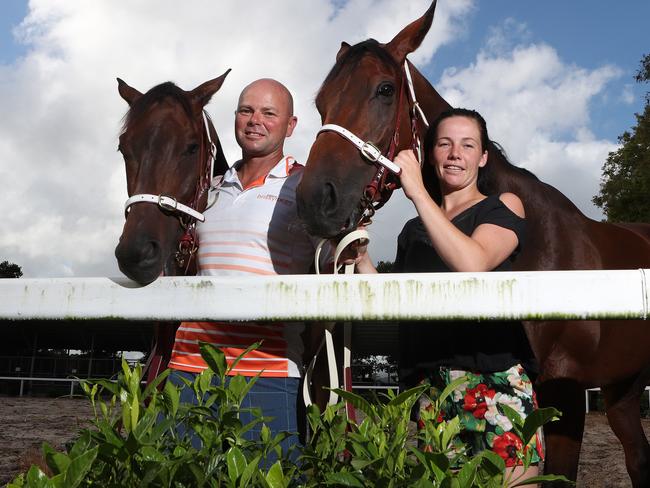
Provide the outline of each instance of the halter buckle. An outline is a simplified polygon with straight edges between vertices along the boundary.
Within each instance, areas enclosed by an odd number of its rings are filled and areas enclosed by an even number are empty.
[[[178,202],[176,198],[174,197],[169,197],[161,195],[159,195],[158,198],[158,206],[164,210],[171,211],[173,212],[177,210]],[[164,199],[170,200],[174,202],[172,203],[174,204],[166,203]]]
[[[359,148],[362,155],[369,161],[374,163],[378,161],[381,155],[381,151],[371,142],[364,142],[362,146]]]

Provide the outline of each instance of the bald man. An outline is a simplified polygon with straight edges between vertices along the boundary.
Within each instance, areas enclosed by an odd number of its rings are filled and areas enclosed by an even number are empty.
[[[295,192],[303,167],[291,157],[284,154],[284,142],[293,132],[298,120],[293,114],[293,98],[285,86],[273,79],[260,79],[246,86],[240,95],[235,115],[235,136],[243,155],[212,189],[209,200],[211,205],[205,213],[206,220],[197,227],[200,245],[198,256],[199,276],[245,276],[308,273],[314,256],[314,243],[297,222]],[[303,343],[300,336],[304,326],[300,324],[268,323],[231,324],[225,323],[185,322],[179,327],[169,367],[175,370],[170,378],[176,384],[182,385],[181,376],[191,380],[208,366],[200,356],[199,341],[209,342],[225,352],[229,365],[251,344],[263,340],[261,348],[247,354],[229,373],[251,377],[260,374],[260,378],[247,396],[243,407],[260,407],[264,416],[275,418],[269,425],[274,435],[280,431],[297,432],[296,414],[297,396],[302,368]],[[182,401],[195,402],[193,393],[186,389],[182,394]],[[285,442],[284,449],[296,442],[297,438],[293,436]],[[242,415],[242,424],[250,421]],[[258,435],[259,429],[251,433],[251,437]]]

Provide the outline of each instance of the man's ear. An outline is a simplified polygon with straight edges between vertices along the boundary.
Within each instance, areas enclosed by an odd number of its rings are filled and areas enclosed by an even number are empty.
[[[287,132],[285,137],[290,137],[292,134],[297,124],[298,120],[296,116],[291,116],[288,123],[288,127]]]

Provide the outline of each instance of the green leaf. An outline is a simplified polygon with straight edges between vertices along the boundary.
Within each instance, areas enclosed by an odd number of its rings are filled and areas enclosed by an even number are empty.
[[[220,378],[224,378],[227,370],[227,363],[224,352],[208,343],[203,342],[199,342],[201,355],[211,370],[217,374]]]
[[[450,463],[448,458],[444,454],[436,453],[425,453],[415,447],[411,446],[409,448],[410,451],[436,480],[440,481],[446,477],[445,473],[448,469]]]
[[[91,435],[90,430],[86,429],[81,432],[79,438],[75,442],[69,452],[70,458],[74,458],[79,456],[89,449],[92,444]]]
[[[27,485],[31,488],[47,488],[50,486],[48,478],[37,466],[32,466],[28,471],[26,477]]]
[[[567,482],[572,484],[574,483],[563,476],[557,475],[542,475],[538,476],[532,477],[522,481],[510,486],[513,488],[520,486],[529,486],[537,483],[549,481],[562,481]]]
[[[326,477],[326,484],[331,485],[345,486],[352,487],[363,488],[364,484],[359,480],[351,473],[347,472],[341,472],[337,473],[329,473]]]
[[[231,393],[238,404],[242,401],[244,396],[242,393],[246,388],[247,384],[246,380],[242,375],[237,375],[230,378],[228,388]]]
[[[286,485],[280,461],[276,461],[270,469],[265,478],[266,481],[270,488],[285,488]]]
[[[511,422],[516,428],[516,432],[520,433],[524,423],[521,414],[506,404],[499,403],[498,407]]]
[[[214,377],[214,373],[211,369],[206,369],[199,374],[196,379],[195,384],[198,386],[199,398],[202,398],[209,389],[212,383]]]
[[[159,463],[163,463],[166,459],[166,456],[155,448],[151,446],[143,446],[139,451],[142,460],[146,461],[150,461]]]
[[[439,405],[443,403],[447,398],[449,396],[456,390],[459,386],[468,381],[468,376],[461,376],[453,381],[447,385],[436,399],[436,403]]]
[[[457,474],[458,481],[461,488],[473,488],[476,477],[476,474],[481,461],[481,457],[474,457],[464,464],[460,470]]]
[[[240,477],[247,466],[246,458],[239,448],[238,449],[236,446],[231,448],[227,451],[226,456],[228,471],[228,476],[234,484]]]
[[[538,409],[529,414],[525,420],[522,430],[522,439],[524,444],[528,444],[536,432],[538,428],[551,421],[558,420],[561,415],[559,411],[554,408],[551,407],[547,408]]]
[[[54,449],[48,444],[44,442],[42,446],[42,451],[46,462],[48,466],[53,472],[54,474],[58,474],[66,470],[70,462],[70,458],[66,455],[59,452]]]
[[[171,372],[171,369],[165,369],[149,383],[147,385],[143,393],[143,398],[149,398],[154,393],[158,390],[158,386],[167,379]],[[168,382],[164,384],[166,385]]]
[[[376,417],[376,413],[375,409],[369,402],[359,395],[337,388],[331,390],[341,397],[344,400],[352,404],[354,408],[363,412],[368,416],[374,418]]]
[[[85,479],[86,475],[90,470],[98,452],[98,447],[89,450],[72,460],[65,473],[64,482],[64,486],[67,488],[73,488],[79,485]]]
[[[255,343],[254,343],[241,353],[238,357],[234,359],[229,368],[228,371],[230,371],[235,368],[242,358],[244,357],[250,352],[257,349],[261,346],[262,342],[260,341]]]
[[[484,450],[478,455],[484,460],[483,467],[493,474],[500,473],[504,473],[506,468],[505,461],[499,455],[492,451],[488,450]]]
[[[401,393],[389,401],[386,405],[393,406],[398,406],[410,399],[416,401],[419,396],[426,391],[429,387],[429,385],[421,385],[416,387],[412,388]]]
[[[442,440],[442,448],[446,450],[453,439],[455,437],[460,433],[461,427],[460,420],[458,416],[457,416],[452,419],[441,425],[443,429]]]
[[[244,470],[241,475],[239,486],[244,487],[248,485],[253,478],[256,473],[259,474],[260,472],[259,466],[261,455],[257,455],[250,461]]]
[[[175,416],[178,411],[180,400],[180,394],[179,389],[169,381],[165,383],[163,390],[163,397],[169,408],[171,416]]]

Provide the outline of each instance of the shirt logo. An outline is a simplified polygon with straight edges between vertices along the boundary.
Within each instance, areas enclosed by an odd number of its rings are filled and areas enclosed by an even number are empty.
[[[280,203],[284,205],[289,206],[293,204],[291,200],[284,198],[271,194],[267,194],[265,195],[259,194],[258,196],[257,194],[257,199],[266,200],[268,201]]]

